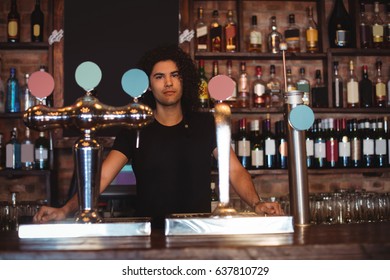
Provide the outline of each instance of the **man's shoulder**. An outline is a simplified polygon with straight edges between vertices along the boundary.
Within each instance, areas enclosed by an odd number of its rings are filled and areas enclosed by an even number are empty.
[[[214,115],[210,112],[192,112],[189,117],[189,120],[195,122],[214,122]]]

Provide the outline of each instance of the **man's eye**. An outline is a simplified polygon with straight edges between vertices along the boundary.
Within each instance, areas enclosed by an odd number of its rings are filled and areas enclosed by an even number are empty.
[[[180,77],[179,73],[173,73],[172,76],[173,77],[177,78]]]

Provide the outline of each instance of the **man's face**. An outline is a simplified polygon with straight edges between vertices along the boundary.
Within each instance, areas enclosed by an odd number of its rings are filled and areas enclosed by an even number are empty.
[[[156,105],[171,106],[179,104],[182,96],[182,80],[175,62],[168,60],[166,61],[161,61],[155,64],[151,73],[150,78],[150,87],[156,100]]]

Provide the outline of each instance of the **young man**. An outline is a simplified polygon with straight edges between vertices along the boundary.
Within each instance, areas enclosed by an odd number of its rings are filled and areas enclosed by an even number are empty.
[[[210,211],[211,155],[217,156],[215,123],[212,113],[197,113],[199,78],[194,64],[190,56],[176,46],[158,48],[146,53],[137,66],[148,74],[150,87],[143,97],[143,102],[151,107],[154,111],[155,122],[140,129],[138,146],[136,145],[137,137],[136,130],[123,129],[118,135],[111,150],[103,163],[100,187],[101,192],[107,187],[127,162],[131,161],[137,181],[137,195],[136,216],[152,217],[152,224],[157,227],[163,226],[165,216],[174,213],[206,213]],[[245,202],[253,207],[255,212],[262,214],[281,215],[282,211],[280,205],[276,203],[261,203],[252,181],[250,175],[239,162],[232,149],[230,155],[230,182],[234,189]],[[78,209],[77,194],[61,208],[42,207],[33,219],[36,223],[63,219]]]

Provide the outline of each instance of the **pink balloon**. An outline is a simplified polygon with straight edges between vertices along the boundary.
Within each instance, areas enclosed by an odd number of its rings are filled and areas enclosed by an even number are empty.
[[[235,87],[235,84],[233,80],[229,77],[225,75],[218,75],[209,80],[208,89],[211,96],[212,97],[217,100],[224,100],[233,95]]]
[[[54,80],[52,76],[48,73],[43,71],[37,71],[33,73],[29,76],[28,83],[28,87],[32,95],[40,99],[46,97],[52,93],[54,89]]]

